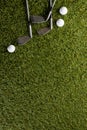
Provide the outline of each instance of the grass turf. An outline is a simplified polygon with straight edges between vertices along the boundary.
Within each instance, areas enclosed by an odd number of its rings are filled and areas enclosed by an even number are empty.
[[[16,40],[19,36],[28,34],[27,25],[27,18],[25,10],[25,1],[19,0],[15,0],[5,1],[1,0],[0,3],[0,65],[0,130],[87,130],[87,0],[65,0],[57,1],[55,7],[53,11],[54,23],[54,29],[48,34],[44,36],[39,37],[36,33],[36,29],[41,28],[44,24],[37,25],[33,25],[33,39],[28,43],[23,46],[18,46]],[[44,14],[47,7],[46,1],[42,0],[30,0],[30,8],[31,14]],[[67,6],[69,13],[65,16],[59,16],[58,9],[63,5]],[[58,18],[63,18],[65,21],[65,27],[61,28],[56,27],[55,23]],[[6,49],[9,44],[14,44],[16,47],[16,52],[10,55],[6,50]]]

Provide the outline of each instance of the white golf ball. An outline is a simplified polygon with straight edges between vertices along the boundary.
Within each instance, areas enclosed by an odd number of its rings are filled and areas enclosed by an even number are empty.
[[[64,25],[64,20],[63,19],[59,19],[56,21],[56,25],[59,27],[63,27]]]
[[[7,49],[9,53],[13,53],[15,50],[15,46],[13,45],[9,45],[7,48]]]
[[[66,15],[68,11],[68,9],[64,6],[62,7],[61,7],[59,11],[61,15]]]

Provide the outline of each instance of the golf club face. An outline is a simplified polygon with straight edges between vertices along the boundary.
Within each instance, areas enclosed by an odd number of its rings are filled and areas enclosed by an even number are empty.
[[[31,38],[28,36],[21,36],[23,37],[19,37],[17,40],[17,41],[19,45],[23,45],[29,41],[30,41]]]
[[[31,22],[34,23],[41,23],[46,22],[46,19],[42,16],[36,16],[32,15],[31,18]]]
[[[43,28],[36,32],[40,35],[44,35],[50,32],[51,29],[48,27],[44,27],[46,28]]]

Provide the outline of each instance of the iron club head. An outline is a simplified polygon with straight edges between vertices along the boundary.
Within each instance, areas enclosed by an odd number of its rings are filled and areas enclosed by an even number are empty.
[[[46,19],[42,16],[36,16],[32,15],[31,18],[32,23],[41,23],[46,22]]]
[[[47,34],[50,30],[50,28],[48,27],[44,27],[46,28],[43,28],[37,31],[37,32],[39,35],[43,35]]]
[[[23,37],[19,37],[17,40],[17,43],[20,45],[22,45],[28,42],[28,40],[29,42],[31,38],[28,36],[21,36]]]

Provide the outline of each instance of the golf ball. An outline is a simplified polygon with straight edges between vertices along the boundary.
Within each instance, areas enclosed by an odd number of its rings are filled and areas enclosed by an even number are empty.
[[[56,23],[57,26],[59,27],[63,27],[64,25],[64,20],[62,19],[58,19]]]
[[[66,15],[68,11],[68,9],[64,6],[62,7],[61,7],[59,11],[61,15]]]
[[[10,53],[13,53],[15,50],[15,46],[14,45],[10,45],[7,47],[7,51]]]

